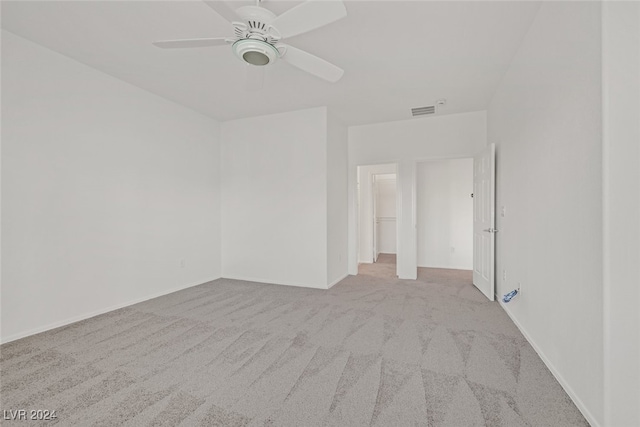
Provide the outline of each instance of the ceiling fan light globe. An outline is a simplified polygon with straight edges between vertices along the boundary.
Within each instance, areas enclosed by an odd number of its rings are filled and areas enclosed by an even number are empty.
[[[237,57],[249,64],[256,66],[264,66],[273,63],[279,56],[278,50],[272,45],[264,41],[252,39],[243,39],[236,41],[233,45],[233,50]]]
[[[258,66],[262,66],[267,65],[270,61],[268,57],[264,54],[260,52],[254,51],[249,51],[243,54],[243,59],[248,63],[252,65]]]

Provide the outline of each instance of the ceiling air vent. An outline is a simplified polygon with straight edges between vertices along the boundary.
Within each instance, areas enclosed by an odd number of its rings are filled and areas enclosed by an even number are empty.
[[[435,112],[435,106],[428,106],[424,107],[411,108],[412,116],[415,116],[414,117],[418,116],[434,114]]]

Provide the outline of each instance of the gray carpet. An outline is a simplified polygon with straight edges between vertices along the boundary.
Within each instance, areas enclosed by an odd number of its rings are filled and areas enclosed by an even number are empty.
[[[2,410],[31,409],[57,410],[57,421],[44,424],[95,426],[417,426],[588,426],[580,413],[497,303],[489,303],[472,285],[468,271],[421,269],[417,282],[381,277],[388,273],[381,264],[363,267],[367,274],[349,277],[327,291],[221,279],[0,346]],[[30,421],[3,421],[3,425],[31,425]]]
[[[365,263],[359,264],[358,274],[374,276],[382,278],[397,278],[396,269],[396,254],[379,254],[377,261],[371,264]]]

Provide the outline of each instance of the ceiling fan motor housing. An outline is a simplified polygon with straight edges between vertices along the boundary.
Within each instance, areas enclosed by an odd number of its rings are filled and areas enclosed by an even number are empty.
[[[264,66],[273,63],[280,55],[279,51],[274,45],[277,40],[277,38],[270,34],[271,26],[268,24],[276,17],[271,11],[257,6],[246,6],[237,9],[236,13],[245,21],[242,23],[234,23],[236,30],[237,41],[233,43],[233,51],[240,59],[249,64],[257,66]]]

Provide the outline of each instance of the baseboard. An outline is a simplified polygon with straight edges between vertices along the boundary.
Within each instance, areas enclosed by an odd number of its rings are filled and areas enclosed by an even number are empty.
[[[459,270],[463,270],[472,271],[473,267],[467,268],[469,267],[463,266],[432,266],[418,265],[419,268],[425,268],[440,269]]]
[[[108,307],[53,323],[16,334],[0,339],[0,344],[4,344],[13,341],[64,326],[93,317],[112,311],[152,299],[206,283],[220,278],[218,278],[192,283],[153,294]]]
[[[568,383],[563,377],[528,333],[516,319],[507,307],[505,303],[502,303],[498,297],[497,299],[500,303],[500,304],[509,317],[527,340],[550,371],[566,392],[587,421],[592,427],[600,427],[600,425],[582,401],[576,394]]]
[[[320,286],[309,285],[298,283],[283,282],[270,280],[270,281],[258,278],[253,278],[244,276],[223,275],[222,279],[238,280],[242,281],[253,282],[263,284],[269,284],[287,286],[299,287],[315,289],[327,289],[326,287]]]
[[[345,278],[349,276],[348,272],[347,274],[345,274],[333,282],[328,285],[327,288],[328,289],[329,289],[341,281],[345,279]]]

